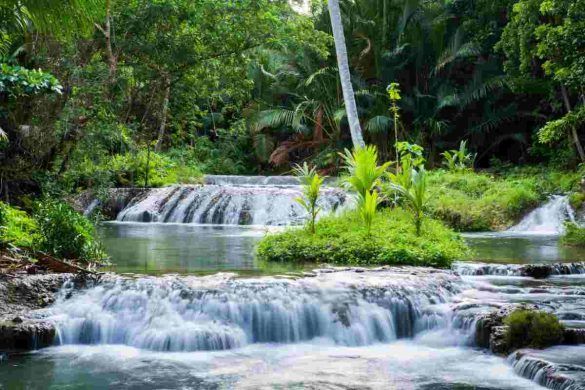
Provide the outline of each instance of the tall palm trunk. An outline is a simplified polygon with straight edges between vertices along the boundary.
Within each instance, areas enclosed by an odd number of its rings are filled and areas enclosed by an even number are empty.
[[[360,148],[365,146],[359,120],[350,74],[348,62],[347,51],[344,35],[340,9],[338,0],[328,0],[328,6],[334,38],[339,72],[346,111],[350,129],[353,144],[355,148]]]

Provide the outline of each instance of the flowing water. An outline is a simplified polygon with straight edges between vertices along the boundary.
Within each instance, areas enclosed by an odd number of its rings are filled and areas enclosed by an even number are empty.
[[[288,176],[276,177],[214,176],[208,176],[206,186],[175,186],[149,190],[144,196],[134,199],[117,217],[117,221],[138,222],[188,223],[240,225],[300,225],[306,220],[307,213],[296,200],[303,195],[297,178]],[[349,203],[347,194],[339,188],[325,186],[321,191],[319,205],[322,215],[340,210]]]
[[[348,268],[283,268],[257,263],[253,256],[254,245],[271,227],[169,223],[177,215],[189,215],[188,209],[210,209],[192,205],[200,187],[167,189],[167,198],[152,194],[130,205],[121,215],[149,215],[160,223],[106,223],[99,229],[107,250],[112,256],[116,271],[158,276],[105,276],[101,282],[80,292],[66,285],[55,305],[36,314],[55,323],[59,333],[54,347],[0,361],[0,388],[137,389],[343,389],[500,390],[550,388],[565,390],[585,389],[585,346],[556,347],[543,351],[519,351],[504,360],[476,347],[476,323],[483,315],[511,303],[530,303],[556,314],[567,327],[585,328],[585,264],[556,265],[547,279],[524,277],[524,264],[585,260],[582,252],[564,252],[552,235],[522,234],[533,230],[552,231],[536,216],[523,232],[465,236],[475,251],[472,262],[457,262],[453,272],[410,267]],[[252,192],[239,199],[250,199],[268,192],[299,191],[292,179],[213,177],[210,185]],[[289,214],[283,212],[274,225],[295,223]],[[257,217],[253,211],[250,221],[268,221],[267,216]],[[223,210],[223,223],[232,214]],[[289,194],[284,206],[291,204]]]

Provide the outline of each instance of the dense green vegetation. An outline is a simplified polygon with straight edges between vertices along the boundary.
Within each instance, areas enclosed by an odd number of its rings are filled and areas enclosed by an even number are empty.
[[[563,172],[545,169],[524,169],[520,170],[508,170],[504,175],[497,172],[447,171],[438,170],[430,172],[429,179],[429,190],[433,195],[429,202],[429,213],[459,231],[496,231],[510,227],[529,211],[546,200],[547,196],[555,193],[577,191],[582,174],[578,172]],[[572,198],[578,198],[581,192],[574,192]]]
[[[563,336],[563,327],[555,315],[541,311],[518,309],[509,314],[504,320],[504,324],[507,325],[506,336],[506,342],[510,350],[527,347],[538,348],[544,348],[561,343]]]
[[[569,222],[565,224],[565,232],[562,238],[562,243],[566,245],[577,246],[585,246],[585,227],[580,226],[575,223]]]
[[[96,240],[93,224],[86,218],[75,211],[67,204],[46,199],[35,206],[35,213],[32,217],[25,212],[0,202],[0,249],[25,251],[34,260],[37,250],[57,257],[87,263],[102,263],[108,259]]]
[[[403,210],[396,209],[382,211],[374,215],[370,233],[357,212],[352,212],[336,217],[326,217],[317,222],[315,235],[305,229],[295,229],[280,233],[266,236],[258,246],[258,256],[261,260],[298,263],[319,263],[369,265],[411,265],[441,267],[449,267],[452,261],[461,258],[465,254],[466,248],[461,238],[437,221],[428,218],[422,226],[421,235],[417,237],[411,214]]]
[[[571,192],[572,205],[582,203],[578,185],[585,160],[582,146],[585,122],[584,5],[575,0],[371,0],[311,1],[309,13],[300,13],[286,0],[248,0],[235,2],[219,0],[100,0],[32,1],[0,0],[0,198],[33,212],[32,204],[43,195],[56,200],[84,190],[123,186],[155,187],[179,183],[200,183],[204,173],[246,174],[290,172],[295,165],[307,167],[303,205],[315,221],[319,211],[317,201],[321,175],[340,175],[346,186],[359,195],[356,214],[366,235],[374,236],[381,206],[410,211],[412,227],[424,241],[426,219],[435,217],[456,230],[496,230],[508,227],[552,193]],[[63,212],[83,241],[92,235],[89,226],[65,210],[55,213],[43,211],[56,220]],[[98,257],[96,247],[85,245],[75,257]],[[56,254],[71,256],[66,245],[47,244]],[[309,230],[319,235],[318,225],[312,223]]]
[[[236,3],[226,1],[138,0],[123,2],[113,0],[67,1],[58,6],[43,2],[6,0],[0,3],[0,46],[0,194],[6,199],[45,190],[71,192],[93,187],[126,186],[158,186],[176,182],[198,182],[202,172],[239,174],[290,170],[291,163],[309,161],[319,170],[335,174],[343,161],[338,153],[352,144],[339,81],[329,13],[325,2],[313,0],[309,14],[297,14],[287,1],[249,0]],[[580,3],[568,0],[378,1],[339,1],[350,73],[360,125],[366,143],[377,145],[380,161],[396,160],[395,141],[406,141],[424,146],[428,169],[442,165],[441,156],[451,156],[451,164],[486,166],[499,162],[554,164],[562,169],[572,169],[579,160],[583,123],[583,33],[584,10]],[[464,163],[448,150],[456,150],[466,139]]]

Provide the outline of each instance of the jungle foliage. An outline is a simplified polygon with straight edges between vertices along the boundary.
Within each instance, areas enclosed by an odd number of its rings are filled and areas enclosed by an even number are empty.
[[[286,0],[198,1],[174,0],[69,0],[62,2],[1,0],[0,9],[0,193],[7,199],[47,188],[69,192],[97,186],[155,185],[199,180],[200,172],[238,174],[289,170],[292,164],[310,161],[320,172],[336,174],[344,160],[339,153],[352,144],[337,71],[329,14],[324,1],[314,0],[309,14],[297,14]],[[341,0],[340,6],[358,114],[367,144],[376,145],[380,161],[398,161],[397,140],[423,146],[428,168],[442,165],[441,153],[451,154],[453,167],[488,166],[491,161],[534,162],[573,167],[579,160],[583,131],[584,6],[581,1],[561,0],[428,0]],[[464,145],[466,155],[453,154]]]

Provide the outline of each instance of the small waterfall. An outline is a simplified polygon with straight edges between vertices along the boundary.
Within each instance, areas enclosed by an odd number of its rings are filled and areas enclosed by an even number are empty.
[[[554,347],[539,353],[528,350],[516,351],[508,357],[508,361],[513,367],[515,372],[519,375],[549,389],[560,390],[581,390],[585,389],[582,380],[576,381],[575,378],[582,378],[582,368],[577,365],[568,363],[559,363],[548,360],[565,360],[559,356],[570,356],[574,353],[573,348],[577,349],[576,353],[582,354],[583,350],[578,347]]]
[[[555,275],[581,275],[585,274],[585,262],[566,263],[544,264],[533,265],[509,264],[470,263],[462,262],[457,262],[453,264],[453,270],[463,276],[532,276],[537,275],[541,277]]]
[[[97,199],[93,199],[91,202],[83,212],[83,215],[87,217],[91,215],[96,208],[100,205],[100,200],[96,198]]]
[[[297,178],[288,176],[278,177],[216,176],[207,176],[205,186],[176,186],[149,190],[145,195],[137,197],[123,210],[117,216],[117,221],[146,222],[189,223],[242,225],[295,225],[302,224],[306,217],[306,211],[294,200],[302,195]],[[319,203],[323,214],[334,212],[340,209],[348,203],[346,193],[340,189],[332,187],[323,187]]]
[[[295,343],[324,337],[340,345],[358,346],[408,337],[445,324],[445,313],[433,310],[433,305],[445,303],[458,290],[454,283],[457,279],[447,273],[429,275],[421,280],[420,275],[374,272],[367,276],[354,272],[336,272],[298,280],[268,278],[241,280],[219,274],[209,277],[174,277],[131,279],[116,278],[69,297],[66,291],[52,309],[50,320],[56,324],[59,344],[122,344],[155,351],[179,351],[222,350],[236,348],[252,343]]]
[[[570,206],[569,201],[567,196],[553,195],[547,203],[531,212],[519,223],[508,230],[510,232],[528,234],[557,235],[564,231],[563,223],[568,220],[573,221],[575,220],[574,212]]]

